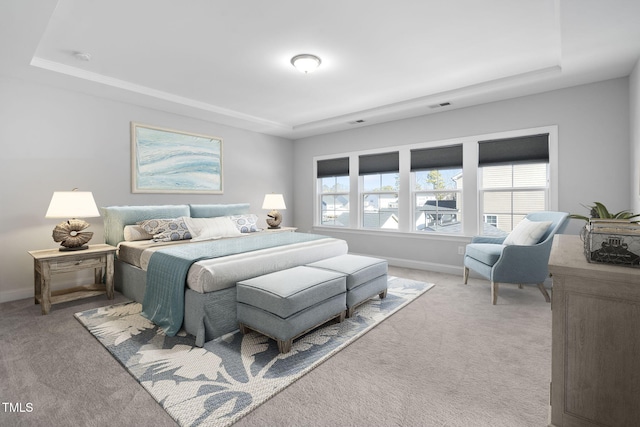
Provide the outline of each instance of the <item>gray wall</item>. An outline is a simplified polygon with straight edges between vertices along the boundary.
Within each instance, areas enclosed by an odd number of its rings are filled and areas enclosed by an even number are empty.
[[[630,209],[630,155],[629,79],[621,78],[608,81],[435,114],[298,140],[294,146],[294,177],[295,225],[304,231],[313,230],[313,191],[315,183],[312,170],[314,156],[440,140],[466,136],[552,125],[558,125],[559,169],[558,209],[572,213],[588,213],[582,205],[599,200],[615,210]],[[344,238],[349,241],[350,251],[389,258],[392,264],[455,273],[461,273],[462,256],[458,254],[459,247],[468,241],[470,236],[453,238],[410,234],[378,233],[363,231],[331,231],[317,227],[315,231]],[[573,219],[566,232],[577,233],[582,224]]]
[[[265,192],[282,192],[286,197],[285,225],[295,225],[302,231],[313,231],[313,199],[312,157],[317,156],[549,125],[559,125],[559,210],[585,213],[582,205],[598,200],[615,209],[633,208],[638,212],[637,161],[629,160],[630,147],[636,160],[640,151],[638,113],[638,70],[637,66],[631,82],[625,78],[457,110],[303,139],[295,142],[209,122],[10,78],[0,77],[0,161],[0,236],[5,246],[0,262],[0,302],[33,296],[32,260],[26,251],[57,247],[50,232],[58,221],[43,218],[53,191],[78,188],[93,192],[98,206],[176,203],[251,203],[252,211],[262,216],[261,203]],[[225,193],[221,195],[170,195],[132,194],[130,190],[130,146],[129,125],[131,121],[222,137],[224,141],[224,165]],[[411,234],[404,235],[349,231],[330,234],[345,238],[354,252],[387,257],[393,264],[458,273],[462,264],[458,249],[469,237],[445,238]],[[94,217],[90,231],[94,232],[93,243],[102,242],[102,220]],[[573,221],[568,231],[575,234],[581,225]],[[629,116],[629,105],[636,109],[631,122]]]
[[[631,178],[631,187],[630,202],[633,213],[640,213],[640,59],[639,59],[630,77],[630,104],[631,154],[630,158]]]
[[[264,218],[266,214],[260,207],[265,193],[276,192],[284,194],[288,208],[284,213],[283,225],[292,225],[293,211],[293,150],[291,140],[245,131],[235,128],[122,103],[16,79],[0,77],[0,177],[0,239],[4,247],[0,261],[0,302],[33,296],[33,260],[26,251],[59,247],[51,238],[52,229],[60,220],[44,218],[53,191],[79,189],[92,192],[98,206],[179,203],[225,203],[250,202],[253,212]],[[130,188],[130,121],[223,138],[224,195],[132,194]],[[93,225],[87,230],[95,232],[91,244],[104,242],[101,218],[86,219]],[[59,288],[67,278],[62,278]],[[83,278],[68,278],[75,281]]]

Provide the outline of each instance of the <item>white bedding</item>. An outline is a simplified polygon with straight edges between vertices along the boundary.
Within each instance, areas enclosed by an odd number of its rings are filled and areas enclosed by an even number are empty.
[[[239,281],[269,273],[313,262],[330,257],[346,254],[349,249],[345,240],[332,238],[322,239],[265,249],[217,258],[199,261],[193,264],[189,270],[187,277],[187,286],[194,291],[201,293],[212,292],[234,286]],[[173,244],[190,244],[185,241],[155,243],[151,241],[140,241],[138,242],[122,242],[119,246],[119,259],[134,265],[146,271],[151,255],[157,250]]]

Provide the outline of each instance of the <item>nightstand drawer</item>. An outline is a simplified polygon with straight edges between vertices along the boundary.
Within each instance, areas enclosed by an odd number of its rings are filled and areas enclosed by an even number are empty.
[[[70,260],[55,260],[49,261],[50,271],[55,272],[53,271],[75,270],[87,268],[100,268],[105,266],[107,260],[96,259],[95,257],[93,258]]]

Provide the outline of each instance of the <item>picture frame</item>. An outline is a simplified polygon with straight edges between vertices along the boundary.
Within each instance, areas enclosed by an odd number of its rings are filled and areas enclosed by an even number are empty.
[[[222,138],[153,126],[131,122],[131,161],[132,193],[173,193],[196,194],[223,194],[223,142]]]

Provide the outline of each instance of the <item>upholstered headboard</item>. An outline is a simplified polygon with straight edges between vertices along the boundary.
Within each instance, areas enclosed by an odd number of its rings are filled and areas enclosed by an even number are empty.
[[[250,206],[248,203],[242,203],[238,204],[189,204],[190,212],[190,216],[194,218],[207,218],[245,214],[251,213],[249,212]]]
[[[177,218],[183,216],[190,216],[196,218],[201,218],[236,215],[249,213],[249,203],[242,203],[240,204],[204,204],[182,205],[158,205],[136,206],[117,206],[101,207],[100,209],[104,225],[104,235],[105,243],[115,246],[124,240],[124,227],[127,225],[132,225],[144,220],[160,218]]]

